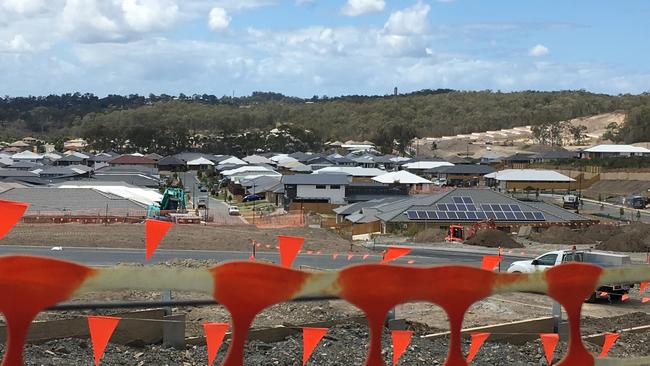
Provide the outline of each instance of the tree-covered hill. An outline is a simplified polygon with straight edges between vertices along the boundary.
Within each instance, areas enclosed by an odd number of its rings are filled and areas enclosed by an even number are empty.
[[[393,96],[358,96],[297,98],[275,93],[257,92],[245,97],[218,97],[206,94],[187,96],[151,95],[147,97],[137,95],[100,97],[80,93],[39,97],[0,98],[0,138],[6,140],[31,135],[49,140],[70,136],[82,136],[91,140],[97,148],[118,148],[128,141],[131,148],[143,151],[154,149],[170,152],[201,146],[219,150],[233,149],[230,139],[245,134],[250,146],[237,147],[247,153],[272,129],[279,126],[307,133],[308,145],[329,140],[367,140],[384,141],[396,134],[402,136],[439,136],[539,124],[620,110],[630,112],[633,119],[629,127],[620,126],[618,138],[627,142],[650,140],[650,94],[613,96],[579,91],[542,92],[530,91],[507,93],[487,91],[465,92],[443,89],[427,90]],[[304,146],[297,143],[296,149]]]

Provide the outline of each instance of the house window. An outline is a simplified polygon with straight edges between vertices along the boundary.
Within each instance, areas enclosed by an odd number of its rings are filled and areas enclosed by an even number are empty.
[[[327,188],[326,185],[316,185],[316,189],[325,189]]]
[[[330,185],[330,189],[340,189],[340,185]]]

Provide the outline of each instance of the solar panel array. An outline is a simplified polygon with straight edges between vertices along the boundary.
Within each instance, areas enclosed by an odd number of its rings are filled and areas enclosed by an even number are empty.
[[[434,220],[479,221],[492,219],[498,221],[546,221],[545,215],[539,211],[524,210],[519,204],[495,204],[489,203],[478,205],[474,203],[471,197],[453,197],[453,203],[439,203],[435,205],[436,210],[417,210],[407,211],[406,214],[409,220]]]

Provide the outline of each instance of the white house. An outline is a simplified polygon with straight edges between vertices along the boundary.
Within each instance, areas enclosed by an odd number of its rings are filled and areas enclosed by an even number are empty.
[[[391,172],[372,178],[373,181],[384,184],[393,184],[406,185],[410,187],[420,187],[423,185],[429,185],[433,183],[431,181],[414,174],[407,171],[399,171]]]
[[[290,204],[293,202],[321,202],[333,204],[345,204],[346,187],[351,183],[351,179],[348,175],[338,174],[296,174],[294,175],[287,175],[283,176],[281,181],[284,186],[285,194],[285,203]]]
[[[603,145],[597,145],[581,151],[580,158],[593,159],[615,157],[645,156],[650,156],[650,150],[645,148],[632,145],[601,144]]]
[[[44,160],[44,156],[27,150],[26,151],[20,152],[15,154],[11,156],[11,159],[15,162],[21,162],[40,163]]]

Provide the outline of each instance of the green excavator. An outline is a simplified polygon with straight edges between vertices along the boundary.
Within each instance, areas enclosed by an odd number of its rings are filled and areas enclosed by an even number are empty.
[[[163,192],[163,197],[159,204],[157,202],[149,206],[147,212],[147,218],[151,218],[163,219],[168,216],[160,212],[184,212],[186,209],[185,191],[181,188],[168,188]]]

